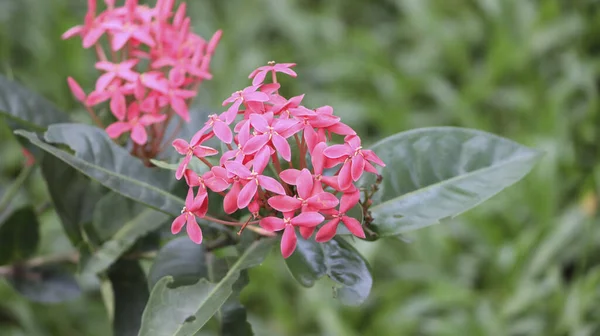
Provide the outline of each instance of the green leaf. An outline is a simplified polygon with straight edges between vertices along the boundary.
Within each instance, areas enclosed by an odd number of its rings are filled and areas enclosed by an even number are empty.
[[[130,248],[134,245],[137,240],[150,232],[157,230],[169,220],[170,216],[160,212],[150,209],[146,209],[128,222],[109,240],[103,243],[101,247],[88,259],[83,266],[83,273],[99,273],[104,271]]]
[[[93,209],[105,192],[104,188],[90,180],[73,168],[63,162],[56,157],[49,155],[44,155],[41,164],[41,171],[47,186],[54,208],[60,219],[65,232],[74,246],[79,247],[84,240],[82,233],[84,225],[92,221]]]
[[[57,303],[71,300],[79,296],[81,293],[80,287],[72,274],[61,264],[48,264],[43,266],[33,267],[14,266],[12,275],[8,277],[8,280],[17,291],[31,301],[43,303]]]
[[[75,124],[50,125],[43,140],[33,133],[20,130],[15,133],[26,138],[35,145],[63,161],[87,176],[97,181],[106,187],[129,198],[174,216],[179,215],[184,203],[182,199],[167,192],[169,185],[173,179],[173,175],[167,171],[147,167],[138,159],[132,156],[123,148],[115,144],[106,134],[103,130],[92,126]],[[66,145],[74,151],[75,155],[50,144],[57,144]]]
[[[9,264],[27,259],[35,253],[38,246],[39,238],[39,223],[34,208],[29,206],[15,210],[3,223],[0,223],[0,265]]]
[[[99,241],[103,242],[111,238],[120,229],[136,215],[134,207],[136,203],[129,199],[113,192],[109,192],[100,199],[94,208],[90,229]]]
[[[113,289],[115,302],[114,310],[113,329],[115,336],[125,336],[136,335],[139,331],[141,323],[141,317],[149,296],[149,292],[145,274],[138,261],[130,260],[120,260],[112,266],[108,273]]]
[[[194,285],[172,288],[175,279],[170,276],[165,277],[158,281],[151,293],[150,298],[142,319],[142,327],[139,335],[148,336],[158,335],[162,336],[175,335],[193,335],[200,330],[205,323],[213,316],[232,294],[234,284],[240,276],[241,271],[259,264],[263,261],[274,243],[274,239],[263,239],[252,244],[237,260],[218,284],[213,284],[205,279],[201,279]]]
[[[156,166],[156,167],[167,170],[176,171],[178,167],[178,164],[174,163],[170,163],[163,161],[155,159],[150,159],[150,162]]]
[[[19,124],[21,126],[29,130],[41,131],[45,130],[48,126],[54,123],[68,122],[69,118],[65,113],[59,110],[51,103],[44,98],[31,91],[19,84],[9,80],[0,74],[0,114]]]
[[[302,285],[308,287],[314,286],[314,282],[326,275],[341,287],[335,290],[340,301],[347,305],[361,305],[369,295],[372,285],[372,278],[367,261],[350,244],[340,237],[336,238],[326,243],[318,243],[313,240],[306,240],[299,238],[296,250],[286,261],[286,265],[296,280]]]
[[[162,247],[155,259],[153,264],[150,269],[148,276],[148,284],[152,289],[160,279],[167,276],[171,276],[174,280],[172,286],[190,285],[195,283],[201,278],[208,278],[208,273],[206,265],[206,253],[203,245],[199,245],[192,242],[187,236],[175,238]]]
[[[370,228],[382,236],[395,235],[439,223],[442,219],[454,217],[478,205],[524,177],[541,158],[542,152],[518,144],[512,141],[481,131],[449,127],[434,127],[421,129],[400,133],[382,140],[371,147],[386,164],[386,168],[380,169],[383,179],[380,189],[373,197],[373,206],[370,210],[374,220]],[[361,185],[367,187],[374,182],[374,178],[369,177],[361,180]]]

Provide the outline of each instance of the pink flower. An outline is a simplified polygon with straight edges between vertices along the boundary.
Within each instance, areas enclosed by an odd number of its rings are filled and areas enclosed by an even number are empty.
[[[279,72],[287,74],[292,77],[297,77],[297,74],[293,70],[289,69],[297,64],[293,63],[282,63],[278,64],[270,61],[268,66],[262,66],[255,70],[250,74],[248,78],[253,78],[252,85],[259,85],[263,83],[268,73],[272,72],[274,76],[276,72]]]
[[[241,179],[248,181],[241,190],[238,196],[237,203],[238,208],[242,209],[248,206],[257,192],[259,186],[267,190],[280,195],[285,195],[285,191],[279,182],[271,177],[263,175],[262,174],[270,158],[270,150],[266,147],[256,155],[253,161],[253,170],[251,171],[245,166],[239,162],[231,161],[225,164],[226,169],[231,173],[237,176]]]
[[[225,143],[230,144],[233,140],[233,135],[228,123],[223,119],[225,118],[224,113],[219,116],[215,114],[209,116],[209,120],[205,124],[212,128],[214,133],[219,139]]]
[[[277,231],[284,230],[281,242],[281,250],[284,258],[288,258],[295,250],[297,243],[296,233],[294,227],[304,227],[313,228],[320,224],[325,219],[322,215],[316,212],[304,212],[295,217],[293,212],[284,213],[284,218],[270,217],[263,218],[259,223],[260,226],[269,231]]]
[[[289,144],[286,139],[298,132],[301,125],[296,120],[290,119],[275,119],[271,112],[264,115],[254,114],[250,115],[250,123],[259,134],[248,140],[245,146],[244,151],[245,154],[252,154],[262,149],[269,143],[271,143],[278,153],[287,161],[291,161],[291,149]]]
[[[180,216],[176,217],[172,224],[171,229],[172,234],[176,234],[180,232],[184,225],[186,225],[187,233],[191,240],[197,244],[201,244],[203,238],[201,229],[196,220],[196,216],[201,218],[205,216],[208,209],[208,198],[206,193],[194,197],[192,188],[190,188],[187,195],[184,208],[183,208]]]
[[[130,40],[134,40],[138,42],[142,42],[150,47],[155,47],[155,42],[147,27],[135,24],[130,21],[124,21],[117,19],[103,23],[103,27],[110,30],[113,35],[111,41],[111,47],[113,51],[117,51],[124,47]]]
[[[228,109],[225,116],[226,118],[226,122],[229,123],[233,122],[237,114],[242,103],[265,102],[269,100],[269,96],[262,92],[258,91],[259,85],[251,86],[239,91],[234,92],[230,97],[223,102],[223,106],[230,104],[232,104]]]
[[[132,68],[139,62],[136,60],[129,60],[116,64],[105,61],[101,61],[96,63],[96,68],[100,70],[106,71],[106,73],[100,76],[97,81],[97,90],[103,90],[116,78],[121,78],[121,79],[133,82],[137,79],[138,75],[136,72],[132,71]]]
[[[322,226],[317,233],[315,240],[318,242],[326,242],[330,240],[335,236],[337,228],[340,222],[343,222],[351,233],[359,238],[365,238],[365,234],[361,224],[357,219],[346,215],[347,210],[348,211],[357,204],[360,198],[360,192],[357,190],[351,193],[344,194],[341,199],[339,211],[330,211],[333,218],[332,220]]]
[[[131,137],[134,142],[139,145],[144,145],[147,141],[147,133],[145,127],[153,124],[162,122],[166,119],[166,115],[156,115],[148,114],[140,116],[139,104],[132,103],[127,110],[127,121],[118,121],[110,125],[106,129],[106,131],[111,138],[117,138],[123,133],[131,131]]]
[[[325,156],[331,159],[338,159],[343,160],[343,165],[339,173],[338,181],[341,189],[345,190],[351,187],[353,181],[358,181],[365,170],[377,174],[377,170],[372,165],[372,163],[385,167],[385,165],[377,155],[372,150],[362,150],[361,143],[359,136],[352,135],[346,137],[344,145],[334,145],[327,148],[323,152]]]
[[[304,211],[317,211],[325,209],[330,209],[336,207],[339,203],[338,199],[333,194],[322,191],[322,188],[313,188],[314,184],[313,176],[309,170],[305,168],[301,172],[294,183],[290,183],[297,186],[298,197],[293,197],[285,195],[281,196],[275,196],[268,199],[268,203],[275,209],[282,212],[288,212],[302,209]]]
[[[201,158],[218,154],[218,151],[210,147],[202,146],[201,143],[208,139],[209,135],[206,135],[198,131],[191,140],[191,142],[189,143],[182,139],[178,139],[174,140],[172,144],[178,153],[185,155],[185,157],[180,164],[176,172],[176,177],[178,180],[182,178],[185,171],[188,165],[191,160],[192,156],[197,156],[195,157]]]

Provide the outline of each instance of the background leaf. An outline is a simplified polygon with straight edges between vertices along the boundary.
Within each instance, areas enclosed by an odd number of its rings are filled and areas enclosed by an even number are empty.
[[[296,250],[286,261],[286,265],[296,280],[305,287],[312,287],[316,281],[326,275],[340,286],[336,291],[339,299],[346,305],[358,305],[363,303],[369,295],[373,282],[368,263],[350,244],[340,237],[336,238],[326,243],[318,243],[313,240],[306,240],[299,238]]]
[[[109,269],[108,276],[112,285],[115,300],[113,326],[114,336],[124,336],[137,335],[141,324],[141,317],[148,299],[149,293],[145,274],[138,261],[132,260],[120,260]]]
[[[81,293],[80,288],[72,273],[66,267],[61,264],[48,264],[46,265],[33,267],[21,266],[17,266],[13,268],[13,274],[7,279],[15,289],[29,300],[42,303],[57,303],[72,300],[78,297]]]
[[[484,132],[475,130],[449,127],[435,127],[414,130],[397,134],[382,140],[371,147],[388,166],[380,170],[383,177],[383,182],[372,199],[374,205],[370,210],[374,219],[372,229],[382,236],[394,235],[438,223],[442,219],[454,217],[470,209],[493,196],[524,177],[532,168],[542,155],[540,151],[528,148],[506,139]],[[360,181],[364,187],[374,183],[374,178],[370,176]]]
[[[35,145],[58,158],[89,177],[99,182],[108,188],[125,196],[174,216],[178,215],[184,203],[182,199],[171,194],[167,191],[173,178],[172,173],[159,169],[154,169],[144,166],[140,160],[132,156],[123,148],[115,144],[102,129],[91,126],[76,124],[51,125],[45,134],[43,142],[36,134],[22,131],[15,132],[25,137]],[[60,144],[69,146],[76,153],[73,155],[48,143]]]
[[[152,209],[146,209],[129,221],[124,224],[115,234],[112,238],[102,244],[102,246],[92,254],[88,260],[82,265],[84,273],[99,273],[105,270],[131,247],[134,245],[137,240],[150,232],[157,230],[169,220],[170,216]]]
[[[196,283],[201,278],[208,278],[208,273],[206,263],[206,256],[205,247],[192,242],[187,236],[176,238],[170,241],[161,248],[153,263],[148,275],[148,285],[152,289],[160,279],[166,276],[170,276],[174,279],[172,286],[189,285]]]
[[[171,288],[174,281],[173,277],[165,277],[158,281],[152,290],[148,304],[144,312],[140,334],[146,336],[158,335],[162,336],[175,335],[193,335],[213,316],[232,294],[232,287],[239,277],[242,270],[255,266],[261,263],[273,245],[273,239],[263,239],[252,244],[238,259],[229,270],[226,276],[217,284],[212,284],[205,279],[200,279],[195,285]]]
[[[68,115],[59,110],[51,103],[37,94],[17,83],[9,80],[0,74],[0,114],[19,124],[22,127],[32,130],[40,131],[45,129],[51,124],[55,123],[68,122]]]
[[[38,246],[39,238],[39,224],[34,207],[28,206],[14,211],[4,222],[0,223],[0,265],[13,263],[23,261],[31,256],[35,253]]]

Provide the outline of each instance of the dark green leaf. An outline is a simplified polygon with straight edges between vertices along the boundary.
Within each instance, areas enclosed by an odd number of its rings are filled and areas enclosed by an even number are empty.
[[[96,204],[105,192],[105,189],[98,184],[94,183],[76,170],[63,162],[56,157],[49,155],[44,155],[41,164],[41,171],[45,181],[55,209],[60,219],[65,232],[74,246],[79,247],[83,241],[82,229],[85,224],[92,221],[93,210]]]
[[[17,123],[28,130],[41,131],[45,130],[50,124],[56,123],[67,122],[69,118],[65,113],[59,110],[51,103],[42,97],[15,82],[9,80],[0,74],[0,114]]]
[[[37,248],[39,240],[39,223],[34,208],[29,206],[15,210],[3,223],[0,223],[0,265],[9,264],[27,259],[33,255]]]
[[[152,289],[159,280],[166,276],[171,276],[174,280],[172,286],[189,285],[196,283],[201,278],[208,278],[208,274],[206,264],[206,253],[203,245],[199,245],[193,242],[187,236],[174,239],[167,243],[159,252],[149,272],[148,279],[148,284]]]
[[[167,276],[158,281],[151,293],[149,302],[144,312],[140,334],[146,336],[158,335],[162,336],[175,335],[194,335],[213,316],[232,294],[234,284],[240,276],[241,271],[259,264],[263,261],[273,245],[273,239],[263,239],[252,244],[238,259],[231,267],[224,278],[217,284],[213,284],[205,279],[201,279],[194,285],[172,288],[174,277]]]
[[[388,166],[380,170],[384,181],[373,198],[374,206],[370,209],[374,220],[371,228],[382,236],[393,235],[422,228],[437,223],[442,219],[454,217],[478,205],[524,177],[542,156],[541,152],[491,134],[475,130],[449,127],[436,127],[419,129],[398,134],[385,139],[371,147]],[[361,181],[362,186],[370,186],[375,180],[370,177]]]
[[[120,229],[135,216],[136,209],[134,209],[135,203],[129,199],[113,192],[109,192],[100,199],[94,208],[91,229],[100,241],[103,242],[111,238]]]
[[[248,271],[242,270],[236,282],[232,286],[233,292],[231,296],[225,301],[215,315],[220,323],[220,334],[223,336],[252,336],[253,332],[252,327],[247,320],[247,315],[245,307],[240,302],[240,293],[249,282]],[[230,258],[217,258],[212,254],[207,255],[208,277],[212,283],[216,283],[220,281],[225,277],[233,262]]]
[[[109,269],[108,276],[111,282],[114,294],[114,311],[113,330],[115,336],[129,336],[136,335],[139,331],[141,323],[141,317],[149,296],[149,292],[145,274],[138,261],[130,260],[120,260]]]
[[[83,264],[83,273],[99,273],[105,270],[130,248],[134,245],[137,240],[149,233],[158,229],[169,220],[170,216],[151,209],[146,209],[128,222],[109,240],[103,243],[101,247]]]
[[[14,272],[8,279],[11,284],[17,291],[30,300],[42,303],[57,303],[74,299],[80,295],[81,291],[79,286],[73,275],[62,265],[58,264],[50,264],[37,267],[23,267],[19,266],[13,268]]]
[[[132,156],[123,148],[115,144],[106,134],[103,130],[92,126],[76,124],[61,124],[50,126],[42,141],[36,134],[24,131],[16,131],[15,133],[26,138],[34,144],[68,164],[82,173],[114,191],[141,203],[175,216],[179,215],[180,211],[184,204],[184,200],[167,192],[173,176],[170,172],[159,169],[146,167],[140,160]],[[67,145],[74,151],[75,155],[55,147],[50,143]]]
[[[365,301],[369,295],[372,285],[372,277],[367,262],[350,244],[340,237],[336,238],[326,243],[318,243],[313,240],[305,240],[300,238],[295,252],[285,261],[288,268],[298,282],[304,286],[309,287],[313,285],[315,281],[326,275],[341,286],[336,291],[339,299],[346,305],[358,305]]]

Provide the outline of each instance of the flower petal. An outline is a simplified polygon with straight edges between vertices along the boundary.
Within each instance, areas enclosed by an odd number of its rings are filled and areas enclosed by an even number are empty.
[[[296,233],[294,227],[290,225],[285,227],[281,242],[281,251],[284,258],[288,258],[294,251],[296,249],[297,241]]]
[[[353,157],[351,163],[352,168],[351,171],[352,180],[354,181],[358,181],[362,175],[364,171],[365,167],[365,161],[363,156],[359,154]]]
[[[291,168],[293,169],[288,169],[283,171],[279,174],[280,178],[286,183],[291,185],[295,185],[298,177],[300,175],[301,171],[296,169]]]
[[[186,214],[181,214],[180,216],[176,217],[174,221],[172,222],[171,229],[172,234],[176,234],[179,233],[185,224],[186,222]]]
[[[278,152],[281,156],[283,158],[287,161],[291,161],[291,149],[289,144],[285,138],[278,134],[274,134],[272,138],[272,142],[274,146]]]
[[[278,196],[274,196],[268,199],[268,204],[275,209],[281,212],[287,212],[294,211],[298,209],[302,206],[302,201],[294,197],[289,196],[285,195]]]
[[[351,167],[351,161],[344,163],[339,173],[338,178],[339,185],[342,190],[345,190],[349,188],[354,184],[352,184]]]
[[[201,230],[196,220],[195,216],[189,214],[186,227],[188,236],[189,236],[192,241],[197,244],[201,244],[203,239],[202,231]]]
[[[360,222],[356,219],[352,217],[347,216],[343,216],[342,221],[344,224],[352,234],[359,238],[363,238],[364,239],[366,237],[363,229]]]
[[[301,172],[295,183],[296,184],[299,197],[305,200],[309,198],[311,195],[313,187],[313,175],[308,169],[304,168]]]
[[[245,185],[240,192],[237,201],[237,205],[239,209],[242,209],[247,207],[257,193],[258,187],[258,186],[253,179]]]
[[[233,135],[231,131],[231,130],[227,124],[221,121],[216,121],[213,126],[213,130],[216,136],[225,143],[230,144],[233,140]]]
[[[271,231],[279,231],[283,229],[284,229],[285,225],[284,220],[280,218],[274,217],[267,217],[260,220],[259,225],[266,230]]]
[[[262,115],[256,114],[251,114],[249,119],[252,126],[256,130],[261,133],[265,133],[269,131],[269,125],[267,121]]]
[[[297,226],[315,227],[316,226],[323,222],[324,218],[324,216],[317,212],[303,212],[291,220],[292,225]]]
[[[240,183],[239,182],[233,184],[232,189],[228,192],[224,198],[224,210],[227,214],[231,214],[235,212],[238,208],[237,206],[237,202],[238,196],[240,192]]]
[[[131,127],[128,123],[119,121],[114,123],[110,125],[106,128],[106,131],[109,136],[110,137],[114,139],[119,137],[119,136],[125,132],[130,131]]]
[[[315,241],[321,243],[326,242],[330,240],[335,236],[340,219],[339,218],[335,218],[322,226],[317,233],[315,239]]]
[[[323,153],[326,157],[333,159],[335,159],[347,156],[351,154],[352,153],[350,148],[346,145],[332,145],[324,150]]]
[[[134,142],[139,145],[143,145],[146,144],[147,140],[147,134],[145,129],[144,126],[140,125],[141,124],[136,124],[133,128],[132,130],[131,137]]]
[[[247,154],[252,154],[263,148],[268,142],[269,138],[268,134],[262,134],[253,137],[248,140],[243,147],[244,154],[249,155]]]
[[[339,202],[338,198],[334,195],[330,193],[326,192],[321,192],[313,196],[308,199],[308,204],[312,207],[320,210],[323,209],[331,209],[337,206]]]
[[[312,227],[300,226],[299,229],[299,231],[302,237],[306,240],[308,240],[312,235],[316,229],[316,227]]]
[[[361,191],[357,190],[351,193],[346,193],[342,196],[340,204],[340,209],[338,210],[342,213],[346,213],[358,203],[360,199],[360,192]]]
[[[186,155],[188,151],[190,145],[184,140],[182,139],[175,139],[172,143],[172,145],[180,155]]]
[[[280,195],[285,195],[285,190],[281,184],[276,180],[270,177],[262,175],[257,176],[260,185],[265,189]]]

